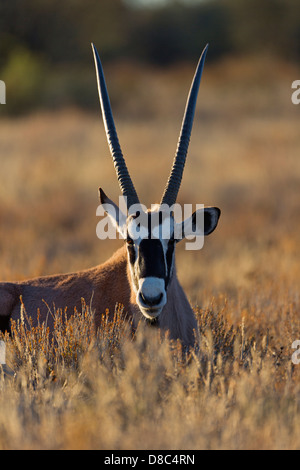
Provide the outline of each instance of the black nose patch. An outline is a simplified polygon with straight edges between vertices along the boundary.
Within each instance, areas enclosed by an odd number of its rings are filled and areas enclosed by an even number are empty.
[[[164,279],[166,275],[165,262],[163,248],[161,242],[157,239],[143,239],[139,246],[139,278],[152,277],[156,277]]]

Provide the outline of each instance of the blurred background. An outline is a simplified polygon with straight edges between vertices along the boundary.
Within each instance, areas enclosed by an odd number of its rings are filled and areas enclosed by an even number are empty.
[[[229,56],[250,57],[263,57],[298,64],[300,57],[300,6],[298,0],[242,0],[143,0],[67,0],[63,2],[56,0],[27,0],[26,5],[20,0],[0,0],[0,61],[1,79],[7,82],[8,103],[2,113],[20,113],[42,108],[58,108],[68,105],[75,105],[88,109],[97,109],[98,104],[95,99],[94,72],[91,66],[91,40],[97,45],[104,65],[137,64],[140,72],[142,66],[164,69],[190,62],[194,64],[205,44],[210,43],[208,63],[217,63]],[[129,91],[136,91],[138,77],[119,82],[113,98],[121,107]]]
[[[299,306],[299,240],[300,218],[299,185],[300,107],[291,103],[292,82],[300,78],[300,2],[296,0],[102,0],[26,0],[0,0],[0,79],[6,82],[6,105],[0,105],[0,278],[6,281],[90,267],[105,260],[122,242],[100,242],[96,237],[97,188],[100,184],[109,196],[117,200],[119,191],[100,116],[94,68],[90,43],[94,42],[102,59],[121,145],[141,200],[148,205],[159,200],[169,173],[177,141],[186,98],[197,61],[206,42],[210,45],[199,95],[196,117],[179,202],[219,206],[222,212],[219,228],[207,240],[201,253],[186,252],[183,244],[178,251],[179,276],[193,304],[204,305],[222,294],[235,303],[237,315],[255,303],[260,305],[255,315],[280,307],[284,299]]]

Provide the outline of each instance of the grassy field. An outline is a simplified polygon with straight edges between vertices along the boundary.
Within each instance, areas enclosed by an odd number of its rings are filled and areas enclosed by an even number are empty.
[[[16,375],[0,374],[0,449],[17,448],[190,449],[300,448],[300,366],[292,363],[292,342],[300,338],[299,303],[300,260],[299,252],[300,212],[299,107],[291,104],[291,82],[299,77],[300,71],[287,64],[273,64],[270,59],[231,59],[205,69],[187,164],[179,197],[181,203],[201,203],[221,207],[222,213],[218,228],[205,242],[203,251],[189,252],[179,245],[177,255],[177,272],[197,315],[201,337],[201,349],[184,358],[179,345],[173,344],[141,326],[134,341],[128,336],[126,327],[117,314],[115,324],[104,323],[96,338],[92,326],[92,312],[83,304],[82,311],[66,323],[57,311],[56,341],[52,344],[45,328],[27,329],[22,322],[14,326],[11,338],[6,337],[7,363]],[[100,184],[112,199],[118,200],[119,191],[99,116],[69,109],[54,113],[41,112],[30,116],[0,120],[0,156],[1,168],[0,203],[0,278],[7,281],[87,268],[102,262],[120,245],[119,241],[99,241],[96,236],[98,191]],[[148,205],[160,199],[175,150],[188,87],[193,71],[188,65],[173,70],[140,72],[123,65],[118,72],[113,68],[106,73],[112,90],[122,90],[114,108],[120,141],[141,201]]]

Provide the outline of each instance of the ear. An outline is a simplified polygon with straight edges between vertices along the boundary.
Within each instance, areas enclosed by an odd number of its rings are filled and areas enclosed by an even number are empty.
[[[100,187],[99,192],[100,201],[102,205],[104,210],[109,217],[112,223],[124,239],[126,238],[126,225],[127,217],[112,200],[108,198],[108,197]]]
[[[194,212],[191,217],[185,220],[182,224],[182,232],[183,238],[188,237],[208,235],[214,231],[218,223],[219,218],[221,213],[220,209],[215,207],[209,207],[201,209]]]

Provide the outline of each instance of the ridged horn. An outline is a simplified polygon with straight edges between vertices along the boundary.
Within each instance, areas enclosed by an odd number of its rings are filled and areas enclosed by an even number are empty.
[[[91,43],[94,57],[96,72],[100,104],[102,112],[102,116],[108,142],[119,184],[122,194],[127,197],[127,204],[128,210],[132,204],[139,204],[139,200],[137,194],[130,176],[122,153],[117,134],[112,113],[110,102],[104,76],[102,65],[97,51],[93,43]]]
[[[201,78],[208,46],[208,43],[203,51],[199,60],[198,64],[189,93],[182,123],[180,135],[174,160],[170,175],[160,204],[165,204],[172,206],[176,201],[181,182],[186,159],[190,139],[193,123],[195,112],[196,104]]]

